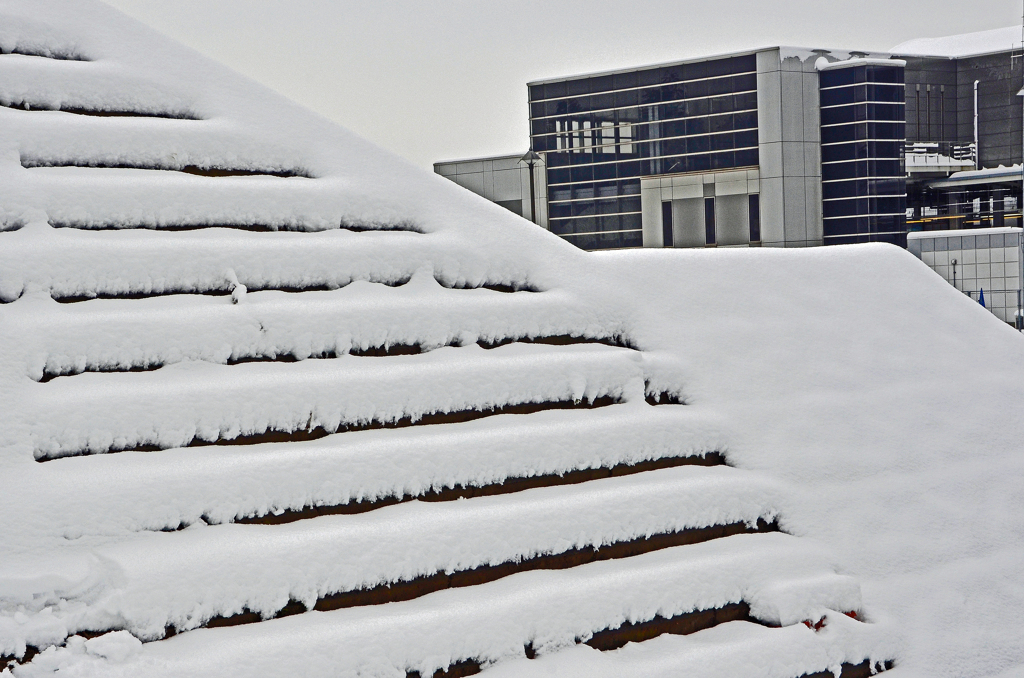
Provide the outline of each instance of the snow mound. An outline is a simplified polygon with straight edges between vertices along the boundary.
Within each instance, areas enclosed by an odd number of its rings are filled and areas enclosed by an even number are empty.
[[[994,675],[1024,663],[1024,643],[1009,619],[1021,604],[1020,416],[1005,406],[1021,397],[1020,337],[950,289],[910,255],[885,246],[773,251],[584,253],[502,209],[417,169],[91,0],[0,1],[0,544],[0,674],[7,676],[381,676],[510,674],[764,676],[776,678],[889,669],[916,675]]]

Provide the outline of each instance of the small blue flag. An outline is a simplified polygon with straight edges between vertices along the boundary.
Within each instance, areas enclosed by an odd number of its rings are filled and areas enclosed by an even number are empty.
[[[983,288],[982,288],[979,293],[979,303],[984,307],[986,307]]]

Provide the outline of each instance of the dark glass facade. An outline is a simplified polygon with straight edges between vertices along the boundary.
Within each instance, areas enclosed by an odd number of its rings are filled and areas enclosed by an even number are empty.
[[[974,161],[979,168],[1009,167],[1021,162],[1022,128],[1019,55],[1009,51],[954,59],[932,57],[905,57],[907,128],[908,152],[931,153],[962,161]],[[944,181],[950,172],[920,162],[912,164],[908,160],[908,207],[912,213],[908,221],[909,230],[943,230],[1020,224],[1021,189],[1019,175],[1014,180],[1004,176],[985,183],[955,184]],[[975,148],[975,93],[977,97],[978,146]]]
[[[956,142],[961,139],[958,127],[958,108],[957,61],[948,59],[907,58],[905,70],[907,142],[943,143]],[[967,141],[973,141],[973,124],[967,132]]]
[[[906,246],[906,178],[904,162],[904,150],[906,130],[904,73],[902,66],[864,65],[825,70],[820,73],[823,222],[824,244],[854,243],[880,241]]]
[[[646,176],[731,169],[758,166],[758,140],[756,60],[754,54],[529,86],[532,150],[546,155],[549,229],[585,250],[642,246],[640,178]]]
[[[978,98],[979,118],[979,154],[981,166],[992,168],[1001,165],[1008,166],[1021,162],[1022,144],[1022,120],[1021,97],[1016,96],[1022,85],[1019,53],[1004,53],[957,59],[958,138],[962,142],[973,140],[974,81],[979,80]]]

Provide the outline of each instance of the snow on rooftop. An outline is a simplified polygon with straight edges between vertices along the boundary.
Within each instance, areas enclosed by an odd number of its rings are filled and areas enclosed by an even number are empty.
[[[969,179],[989,179],[997,177],[1012,175],[1021,175],[1022,166],[1018,164],[1007,167],[1001,165],[994,168],[984,168],[976,170],[967,170],[953,173],[948,178],[952,180]]]
[[[1022,27],[1018,25],[995,29],[964,34],[930,38],[917,38],[899,44],[888,50],[893,54],[903,56],[932,56],[956,58],[1022,49]]]
[[[965,170],[952,172],[948,177],[932,181],[930,185],[947,187],[960,186],[990,182],[1008,183],[1021,181],[1022,173],[1021,165],[1012,165],[1008,167],[1001,165],[994,168],[985,168],[974,170]]]
[[[92,0],[3,0],[0,4],[0,651],[2,676],[384,676],[549,674],[798,678],[827,671],[853,676],[890,668],[905,676],[993,676],[1024,667],[1021,457],[1022,339],[905,252],[883,245],[805,250],[637,251],[589,254],[431,173],[423,172]]]
[[[889,66],[902,67],[906,66],[906,62],[898,59],[886,58],[852,57],[844,60],[834,61],[830,61],[826,58],[822,56],[815,60],[815,68],[819,71],[834,70],[868,65],[877,66]]]
[[[961,236],[1014,233],[1021,233],[1021,227],[1015,226],[1005,226],[1003,227],[969,228],[963,229],[953,229],[941,231],[916,231],[908,233],[908,240],[914,240],[928,238],[936,238],[959,237]]]

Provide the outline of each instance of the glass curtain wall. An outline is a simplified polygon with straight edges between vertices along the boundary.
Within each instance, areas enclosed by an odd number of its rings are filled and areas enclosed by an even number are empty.
[[[825,70],[820,73],[823,218],[824,244],[835,244],[880,241],[906,246],[906,182],[904,152],[906,130],[904,72],[901,66],[862,65]]]
[[[584,249],[642,247],[640,177],[758,166],[756,56],[749,55],[607,75],[530,85],[531,141],[533,150],[546,155],[550,230]]]

